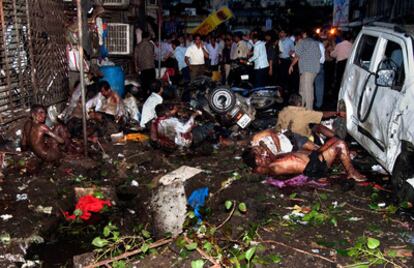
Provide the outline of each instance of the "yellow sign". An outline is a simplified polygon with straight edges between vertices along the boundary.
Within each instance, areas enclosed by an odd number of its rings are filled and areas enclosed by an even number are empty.
[[[233,14],[231,10],[227,7],[223,7],[211,14],[198,26],[191,31],[192,34],[195,34],[206,35],[215,29],[217,26],[233,17]]]

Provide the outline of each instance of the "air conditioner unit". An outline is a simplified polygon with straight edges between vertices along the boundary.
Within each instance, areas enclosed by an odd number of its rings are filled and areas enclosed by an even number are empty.
[[[130,1],[130,0],[102,0],[103,6],[114,7],[127,7],[129,5]]]
[[[131,25],[122,23],[108,23],[107,26],[108,33],[107,37],[105,41],[108,51],[109,55],[130,55],[132,52],[133,40],[133,36],[132,29]]]

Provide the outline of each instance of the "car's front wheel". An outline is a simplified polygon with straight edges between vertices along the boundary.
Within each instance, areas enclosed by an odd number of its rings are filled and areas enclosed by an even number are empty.
[[[402,141],[401,152],[396,161],[393,169],[392,176],[392,183],[398,202],[409,202],[414,205],[414,186],[408,182],[409,179],[414,178],[414,145],[406,141]]]

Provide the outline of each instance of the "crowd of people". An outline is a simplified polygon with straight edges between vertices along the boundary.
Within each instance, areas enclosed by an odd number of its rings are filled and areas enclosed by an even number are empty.
[[[215,80],[227,85],[231,84],[230,74],[233,62],[240,62],[252,65],[251,82],[256,87],[261,87],[269,85],[277,85],[282,87],[287,95],[299,92],[303,97],[303,105],[309,109],[315,109],[320,110],[327,107],[334,108],[347,59],[350,55],[352,44],[352,33],[346,32],[333,34],[328,31],[316,32],[312,29],[297,32],[296,33],[281,28],[278,32],[272,31],[263,32],[254,30],[249,33],[213,33],[206,36],[194,35],[178,35],[173,33],[161,41],[151,38],[148,32],[142,32],[142,41],[136,45],[134,59],[136,70],[141,80],[143,88],[149,88],[150,83],[156,78],[156,70],[160,62],[161,66],[173,70],[170,74],[174,77],[173,82],[186,84],[197,77],[208,73]]]
[[[139,74],[145,99],[142,103],[131,96],[121,98],[106,81],[97,81],[88,86],[86,107],[88,124],[87,133],[89,141],[99,144],[99,138],[122,130],[147,132],[153,147],[168,152],[194,153],[196,149],[206,144],[208,149],[220,146],[237,145],[243,147],[243,159],[252,171],[263,175],[284,176],[303,174],[310,179],[327,178],[329,170],[335,162],[341,163],[349,180],[364,181],[367,177],[356,170],[351,161],[353,154],[341,137],[337,129],[324,120],[346,118],[345,112],[327,111],[320,111],[324,104],[324,97],[327,87],[331,87],[334,92],[338,90],[344,69],[352,47],[351,36],[346,34],[333,45],[331,38],[317,38],[313,31],[304,31],[294,38],[282,29],[277,36],[271,32],[262,33],[254,31],[250,34],[223,34],[216,36],[211,35],[203,38],[198,35],[173,37],[160,43],[151,40],[150,35],[144,32],[141,41],[137,46],[134,60]],[[157,59],[161,61],[161,66],[173,69],[170,73],[174,82],[185,88],[189,82],[206,73],[217,73],[211,77],[228,85],[232,61],[237,60],[252,64],[253,84],[258,87],[275,84],[283,85],[286,95],[284,108],[278,112],[276,125],[271,128],[236,137],[228,134],[229,129],[216,120],[206,120],[203,116],[203,112],[196,110],[175,94],[168,94],[165,81],[156,78]],[[66,154],[83,152],[79,142],[82,124],[80,90],[79,85],[73,93],[68,106],[53,126],[48,126],[46,120],[48,112],[45,107],[37,105],[32,106],[31,115],[24,127],[22,143],[23,149],[31,150],[44,162],[60,162]],[[102,133],[102,127],[107,129],[112,124],[112,129]],[[132,98],[135,108],[128,104]],[[136,117],[137,111],[141,116]]]

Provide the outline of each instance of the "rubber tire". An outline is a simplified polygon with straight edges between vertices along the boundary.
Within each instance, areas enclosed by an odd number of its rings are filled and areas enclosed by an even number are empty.
[[[209,96],[208,100],[210,108],[215,112],[221,114],[222,114],[226,113],[230,111],[235,107],[236,103],[236,97],[232,91],[230,89],[222,87],[221,87],[214,89]],[[215,101],[217,97],[218,94],[223,94],[229,97],[231,99],[230,100],[229,104],[225,107],[221,107],[217,106]]]
[[[402,148],[401,152],[396,161],[393,169],[391,181],[395,192],[396,196],[398,202],[410,202],[414,205],[414,187],[410,185],[406,180],[414,177],[414,146],[406,141],[402,141]]]

